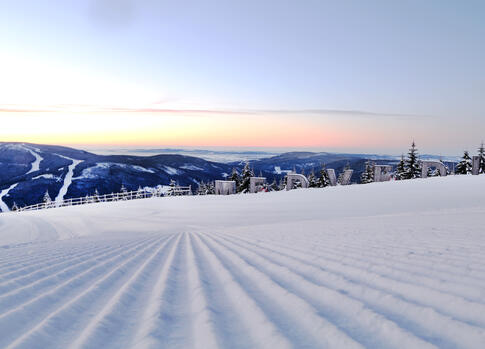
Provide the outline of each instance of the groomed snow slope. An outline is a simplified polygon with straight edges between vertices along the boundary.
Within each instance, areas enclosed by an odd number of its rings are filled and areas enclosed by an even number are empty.
[[[0,348],[481,348],[485,346],[485,176],[454,177],[250,195],[162,198],[61,208],[34,212],[0,214]]]

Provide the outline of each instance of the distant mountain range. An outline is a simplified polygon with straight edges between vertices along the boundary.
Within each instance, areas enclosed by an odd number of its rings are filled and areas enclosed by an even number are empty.
[[[354,169],[353,182],[358,182],[367,160],[371,159],[378,163],[395,165],[399,158],[392,156],[361,154],[347,154],[303,152],[291,152],[260,158],[263,154],[251,154],[232,152],[228,155],[241,160],[227,163],[211,161],[198,157],[176,154],[161,154],[150,156],[118,155],[100,155],[67,147],[24,143],[0,143],[0,210],[6,211],[13,206],[14,202],[20,207],[41,202],[47,190],[53,201],[93,194],[96,189],[101,194],[120,191],[122,185],[129,190],[135,190],[139,187],[155,187],[159,185],[168,185],[172,179],[181,185],[191,185],[195,191],[199,183],[227,177],[234,168],[241,170],[247,159],[253,157],[249,162],[256,175],[260,174],[268,178],[269,182],[280,179],[289,171],[294,170],[300,173],[308,173],[313,170],[318,171],[323,163],[339,172],[347,165]],[[227,151],[222,154],[208,150],[206,155],[213,157],[227,155]],[[200,149],[193,152],[200,154]]]

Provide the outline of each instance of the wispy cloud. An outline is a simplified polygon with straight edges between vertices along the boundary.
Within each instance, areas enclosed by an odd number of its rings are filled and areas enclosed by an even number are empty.
[[[214,109],[167,108],[147,107],[132,107],[102,106],[75,104],[58,104],[60,105],[38,106],[29,106],[29,107],[13,105],[0,105],[0,113],[67,113],[71,112],[104,113],[136,113],[167,114],[202,115],[206,116],[211,115],[244,115],[248,116],[253,115],[269,114],[274,115],[304,115],[339,116],[369,118],[415,118],[432,117],[429,115],[405,114],[397,113],[387,113],[357,110],[319,109]]]

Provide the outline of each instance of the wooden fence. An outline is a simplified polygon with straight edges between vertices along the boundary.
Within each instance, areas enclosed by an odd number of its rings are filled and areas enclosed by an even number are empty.
[[[128,191],[101,195],[97,194],[90,196],[66,199],[61,201],[50,201],[27,206],[17,209],[17,212],[30,211],[53,208],[69,206],[73,206],[96,203],[105,202],[125,201],[139,199],[143,199],[155,197],[172,196],[192,195],[192,191],[191,186],[175,186],[169,188],[165,193],[160,190],[149,191],[141,189],[134,191]]]

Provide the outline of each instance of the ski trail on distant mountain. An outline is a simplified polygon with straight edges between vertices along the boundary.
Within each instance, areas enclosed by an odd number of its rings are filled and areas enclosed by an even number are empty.
[[[35,158],[34,162],[31,163],[31,169],[25,174],[28,174],[34,172],[39,171],[40,167],[40,163],[43,159],[40,155],[31,149],[24,146],[22,146],[23,149],[31,153]]]
[[[56,155],[65,159],[73,161],[72,162],[72,164],[68,166],[68,172],[65,177],[63,185],[59,191],[58,195],[55,199],[56,204],[60,204],[64,198],[67,192],[69,187],[72,183],[72,180],[75,167],[80,163],[84,161],[82,160],[78,160],[64,156],[57,154]]]
[[[1,191],[0,194],[0,208],[2,212],[6,212],[10,211],[9,207],[4,203],[3,198],[3,197],[7,195],[9,191],[16,187],[18,184],[19,183],[15,183],[8,188]]]

